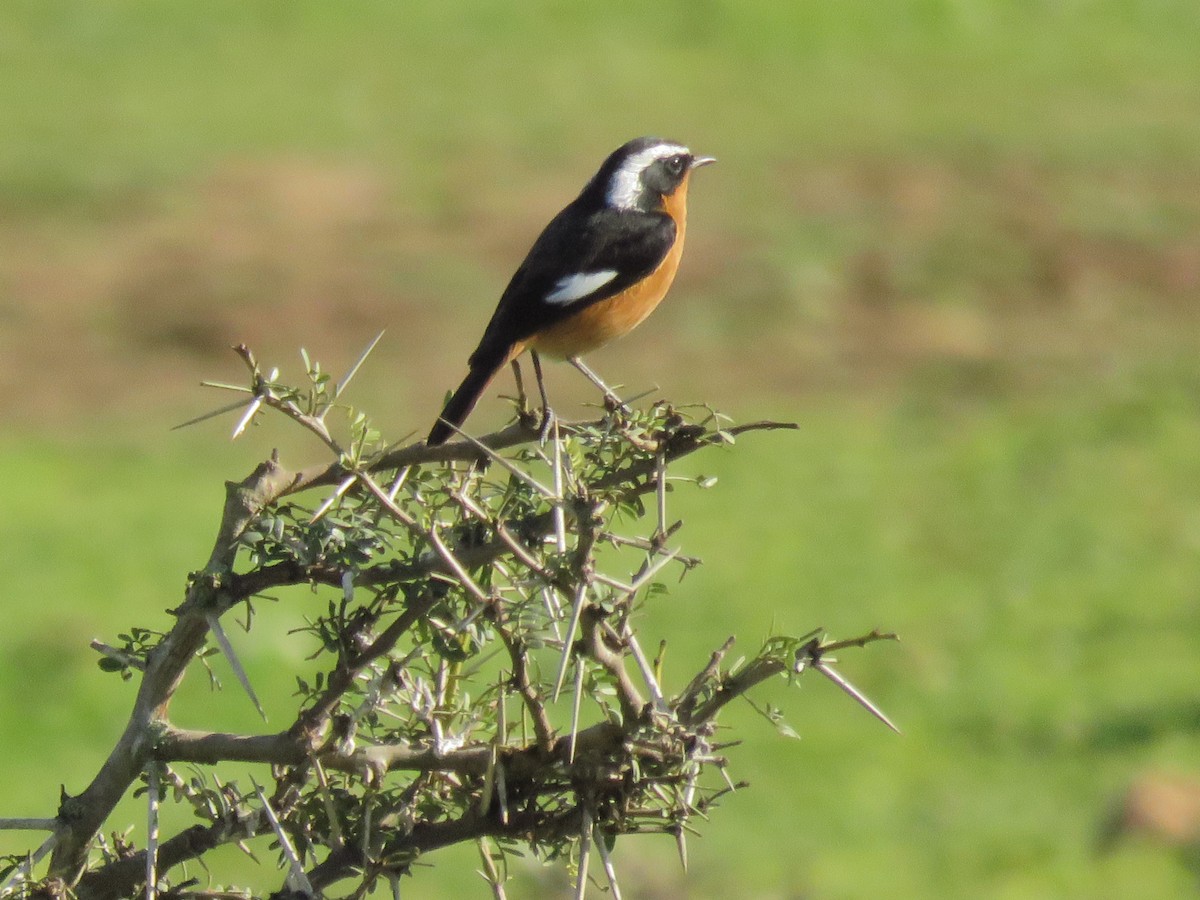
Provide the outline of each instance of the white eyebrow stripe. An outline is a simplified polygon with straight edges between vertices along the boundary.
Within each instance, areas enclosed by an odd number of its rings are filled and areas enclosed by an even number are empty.
[[[564,305],[583,298],[598,290],[615,279],[618,274],[616,269],[607,269],[589,273],[578,273],[564,277],[558,280],[553,291],[544,298],[547,303]]]
[[[647,148],[629,157],[612,176],[606,200],[611,208],[626,209],[634,207],[640,195],[641,189],[641,173],[657,160],[662,159],[678,154],[686,154],[690,152],[685,146],[669,143],[660,143]]]

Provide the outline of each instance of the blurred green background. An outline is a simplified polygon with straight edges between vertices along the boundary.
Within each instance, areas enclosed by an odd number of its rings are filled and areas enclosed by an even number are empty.
[[[607,378],[683,401],[705,400],[741,420],[763,415],[798,421],[801,431],[751,437],[687,466],[721,478],[713,491],[679,494],[683,548],[708,563],[647,616],[646,635],[671,634],[668,674],[682,682],[729,633],[749,652],[766,633],[824,626],[840,638],[878,626],[899,631],[903,643],[843,654],[841,667],[904,727],[890,735],[825,682],[765,692],[803,737],[787,741],[745,707],[728,716],[746,742],[731,752],[734,775],[752,781],[705,825],[684,876],[666,839],[623,840],[616,849],[627,897],[1177,897],[1198,889],[1194,854],[1146,832],[1099,853],[1099,834],[1126,785],[1149,771],[1200,776],[1200,8],[1191,0],[895,0],[693,0],[674,2],[93,2],[11,0],[0,7],[0,576],[7,614],[0,636],[0,815],[52,815],[60,787],[81,791],[124,726],[133,688],[99,672],[86,643],[138,625],[160,628],[209,550],[225,478],[239,478],[274,444],[294,464],[318,459],[318,446],[274,423],[231,446],[226,419],[174,433],[168,427],[220,403],[196,382],[241,377],[228,345],[242,340],[295,377],[302,345],[336,372],[382,328],[388,331],[352,396],[395,438],[424,433],[529,242],[612,148],[638,133],[662,134],[721,159],[693,182],[688,251],[672,296],[638,332],[590,359]],[[280,635],[305,611],[293,597],[238,643],[261,691],[278,682],[272,725],[286,721],[288,672],[306,650]],[[173,710],[182,725],[260,729],[236,688],[214,700],[197,672]],[[408,884],[416,896],[486,896],[473,855],[446,853]],[[575,374],[555,366],[550,387],[566,411],[590,395]],[[509,896],[539,896],[553,880],[531,865]],[[490,400],[471,421],[480,431],[502,421],[507,407]],[[0,849],[26,850],[33,838],[4,834]],[[143,816],[132,804],[111,823],[118,831]]]

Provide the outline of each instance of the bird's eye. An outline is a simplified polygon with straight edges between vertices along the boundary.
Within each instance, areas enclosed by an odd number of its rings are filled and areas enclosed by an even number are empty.
[[[677,154],[665,160],[665,166],[668,172],[674,176],[681,175],[685,168],[686,162],[684,155]]]

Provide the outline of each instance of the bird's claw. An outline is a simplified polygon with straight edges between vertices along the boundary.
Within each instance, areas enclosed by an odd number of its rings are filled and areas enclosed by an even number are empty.
[[[631,413],[631,408],[618,397],[611,393],[605,393],[604,398],[604,407],[607,413],[620,413],[627,416]]]
[[[542,409],[542,419],[539,431],[539,445],[544,447],[548,440],[557,418],[553,410],[548,405]]]

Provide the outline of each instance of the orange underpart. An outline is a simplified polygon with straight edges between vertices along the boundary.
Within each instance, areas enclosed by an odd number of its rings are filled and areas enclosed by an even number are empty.
[[[673,282],[682,254],[686,229],[686,201],[688,180],[686,176],[674,193],[664,198],[663,208],[674,220],[676,227],[676,239],[671,249],[656,269],[639,282],[612,297],[593,303],[559,323],[535,335],[511,354],[510,359],[527,346],[547,356],[566,358],[582,355],[628,333],[645,319],[663,299]]]

